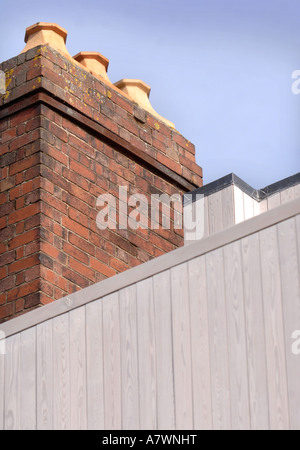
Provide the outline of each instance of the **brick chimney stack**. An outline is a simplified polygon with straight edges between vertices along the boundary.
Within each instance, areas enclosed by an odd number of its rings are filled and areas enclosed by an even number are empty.
[[[183,245],[183,231],[175,229],[172,221],[170,229],[99,229],[96,224],[98,196],[107,193],[117,198],[119,186],[126,186],[129,194],[142,194],[149,198],[151,194],[183,194],[202,185],[202,169],[195,163],[195,147],[179,133],[171,122],[156,113],[149,101],[150,87],[142,81],[124,79],[114,85],[107,76],[108,59],[96,52],[80,52],[72,59],[66,47],[67,31],[55,24],[39,23],[28,28],[25,37],[26,45],[22,53],[0,65],[6,76],[6,93],[0,96],[0,154],[1,158],[0,205],[0,322],[62,297],[77,290],[116,274]]]

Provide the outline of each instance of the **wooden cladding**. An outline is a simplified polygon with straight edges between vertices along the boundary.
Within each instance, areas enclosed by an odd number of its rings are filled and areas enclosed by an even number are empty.
[[[0,426],[6,429],[179,429],[299,429],[300,371],[300,357],[292,353],[292,333],[300,327],[300,228],[299,201],[293,201],[219,234],[219,245],[212,246],[212,238],[178,250],[72,295],[55,303],[4,324],[2,328],[6,335],[6,355],[0,356]]]

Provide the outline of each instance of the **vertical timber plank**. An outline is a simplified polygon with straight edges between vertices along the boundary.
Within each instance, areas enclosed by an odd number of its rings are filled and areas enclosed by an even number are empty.
[[[75,309],[69,313],[70,335],[70,382],[71,408],[70,427],[74,430],[86,430],[87,426],[87,416],[86,393],[86,347],[85,324],[85,307],[81,307]]]
[[[299,406],[300,390],[299,384],[300,374],[300,356],[292,353],[292,345],[293,343],[292,336],[295,330],[300,330],[300,293],[299,270],[300,264],[298,252],[300,251],[299,244],[300,240],[299,217],[296,220],[292,218],[277,225],[279,244],[280,265],[282,292],[282,297],[285,333],[286,354],[289,402],[290,424],[291,430],[300,430],[300,410]]]
[[[52,320],[49,320],[42,323],[37,326],[37,402],[37,430],[49,430],[53,429],[53,347],[52,324]]]
[[[110,430],[118,430],[122,429],[122,414],[121,391],[121,360],[120,337],[119,295],[118,291],[103,298],[103,334],[104,378],[104,395],[105,429]]]
[[[271,430],[288,429],[289,427],[288,394],[287,389],[287,381],[285,355],[285,342],[283,322],[283,316],[279,260],[277,230],[276,225],[260,232],[260,243],[262,274],[263,299],[265,323],[266,350],[268,377],[269,406],[270,416],[270,426]]]
[[[157,429],[156,389],[156,358],[155,335],[154,303],[153,294],[153,278],[147,278],[137,284],[137,312],[138,334],[138,353],[139,375],[139,399],[140,421],[140,428],[143,430],[153,430]]]
[[[5,383],[5,374],[4,376],[5,370],[5,360],[4,347],[4,343],[1,343],[0,346],[1,346],[0,357],[0,431],[4,430],[4,403]]]
[[[54,367],[53,376],[53,426],[55,430],[70,430],[70,359],[69,326],[69,317],[67,313],[53,318],[53,369]]]
[[[280,193],[278,192],[272,195],[267,198],[268,206],[268,210],[272,209],[276,207],[280,206],[281,202],[281,200]]]
[[[5,371],[5,411],[4,416],[5,430],[20,430],[20,375],[20,333],[9,337],[6,341]]]
[[[247,353],[245,326],[245,314],[243,288],[242,259],[240,240],[223,247],[224,257],[225,289],[228,334],[229,368],[232,427],[235,430],[246,430],[250,429],[249,399],[248,378]]]
[[[190,308],[191,340],[191,353],[192,369],[193,391],[194,427],[197,430],[212,430],[212,413],[211,394],[210,371],[209,340],[207,303],[207,296],[205,256],[201,256],[188,262],[188,281]]]
[[[251,196],[250,196],[245,193],[243,193],[244,203],[244,217],[246,221],[254,216],[254,201]]]
[[[260,258],[259,237],[257,233],[247,237],[242,240],[242,252],[244,284],[245,313],[246,319],[246,330],[247,346],[250,405],[251,428],[255,430],[262,429],[269,429],[269,418],[268,395],[267,377],[266,356],[264,328],[264,316],[262,296],[261,267]]]
[[[171,297],[171,293],[170,270],[154,275],[154,300],[155,322],[156,351],[157,389],[157,421],[159,430],[170,430],[175,429],[175,409],[174,386],[173,360],[172,337],[172,320]]]
[[[238,187],[234,186],[234,208],[235,220],[235,224],[241,223],[245,220],[244,209],[244,200],[243,193]]]
[[[209,236],[210,233],[209,228],[209,218],[208,201],[208,196],[205,196],[204,199],[204,234],[203,238]]]
[[[136,301],[136,285],[134,284],[119,291],[120,307],[121,344],[121,362],[122,384],[122,421],[124,430],[139,429],[139,402],[138,398],[139,394],[138,377],[137,344],[137,324]]]
[[[21,391],[20,400],[20,430],[36,430],[36,326],[24,331],[20,334],[20,393]]]
[[[208,199],[208,206],[209,228],[209,233],[210,235],[214,234],[223,230],[223,223],[222,200],[222,193],[223,192],[219,191],[215,193],[214,193],[207,197]]]
[[[234,225],[235,216],[234,211],[234,186],[232,185],[221,191],[222,203],[222,217],[223,229],[226,229]]]
[[[208,306],[208,318],[210,342],[211,381],[212,395],[213,423],[213,428],[217,430],[227,430],[231,428],[230,399],[229,371],[228,364],[228,352],[225,297],[224,286],[224,274],[222,249],[218,249],[206,255],[207,290]]]
[[[187,262],[171,269],[171,285],[172,307],[173,346],[174,360],[175,395],[176,415],[176,429],[193,429],[193,413],[191,355],[191,350],[189,306],[187,267]]]
[[[104,383],[103,368],[103,348],[102,325],[102,300],[97,300],[86,305],[86,327],[87,375],[87,428],[90,430],[104,430],[104,391],[103,387]]]
[[[280,192],[281,205],[282,204],[286,203],[289,201],[294,200],[295,196],[295,191],[293,186],[290,187]]]

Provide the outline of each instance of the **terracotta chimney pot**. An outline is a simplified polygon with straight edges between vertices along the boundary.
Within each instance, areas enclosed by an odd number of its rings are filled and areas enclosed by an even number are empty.
[[[25,41],[26,45],[21,53],[27,52],[30,49],[40,45],[48,45],[66,56],[70,59],[72,58],[67,49],[65,43],[66,45],[67,32],[64,28],[54,23],[39,22],[31,26],[26,29],[25,37]]]
[[[101,54],[97,52],[81,52],[77,54],[72,58],[74,59],[88,70],[94,75],[98,77],[99,76],[106,81],[110,81],[107,74],[107,69],[109,64],[109,60]]]
[[[175,128],[175,126],[173,123],[159,115],[154,109],[151,104],[149,100],[150,91],[151,87],[141,80],[133,79],[122,79],[114,84],[116,87],[126,94],[141,107],[164,122],[170,127]]]

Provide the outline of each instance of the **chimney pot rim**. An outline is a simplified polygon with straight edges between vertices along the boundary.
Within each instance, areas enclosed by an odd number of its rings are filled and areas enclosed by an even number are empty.
[[[151,87],[143,81],[139,79],[126,79],[124,78],[114,83],[114,85],[120,89],[122,89],[122,87],[129,86],[135,86],[140,88],[149,96],[151,89]]]
[[[107,70],[109,63],[109,59],[102,55],[101,53],[97,52],[90,52],[85,51],[77,53],[73,58],[75,60],[80,63],[85,59],[92,59],[96,60],[102,64],[104,64],[104,65]]]
[[[67,32],[64,28],[60,26],[55,23],[38,22],[26,28],[25,36],[24,40],[26,44],[27,42],[29,37],[34,34],[40,31],[45,30],[53,31],[59,35],[63,38],[65,43],[66,43],[67,36]]]

